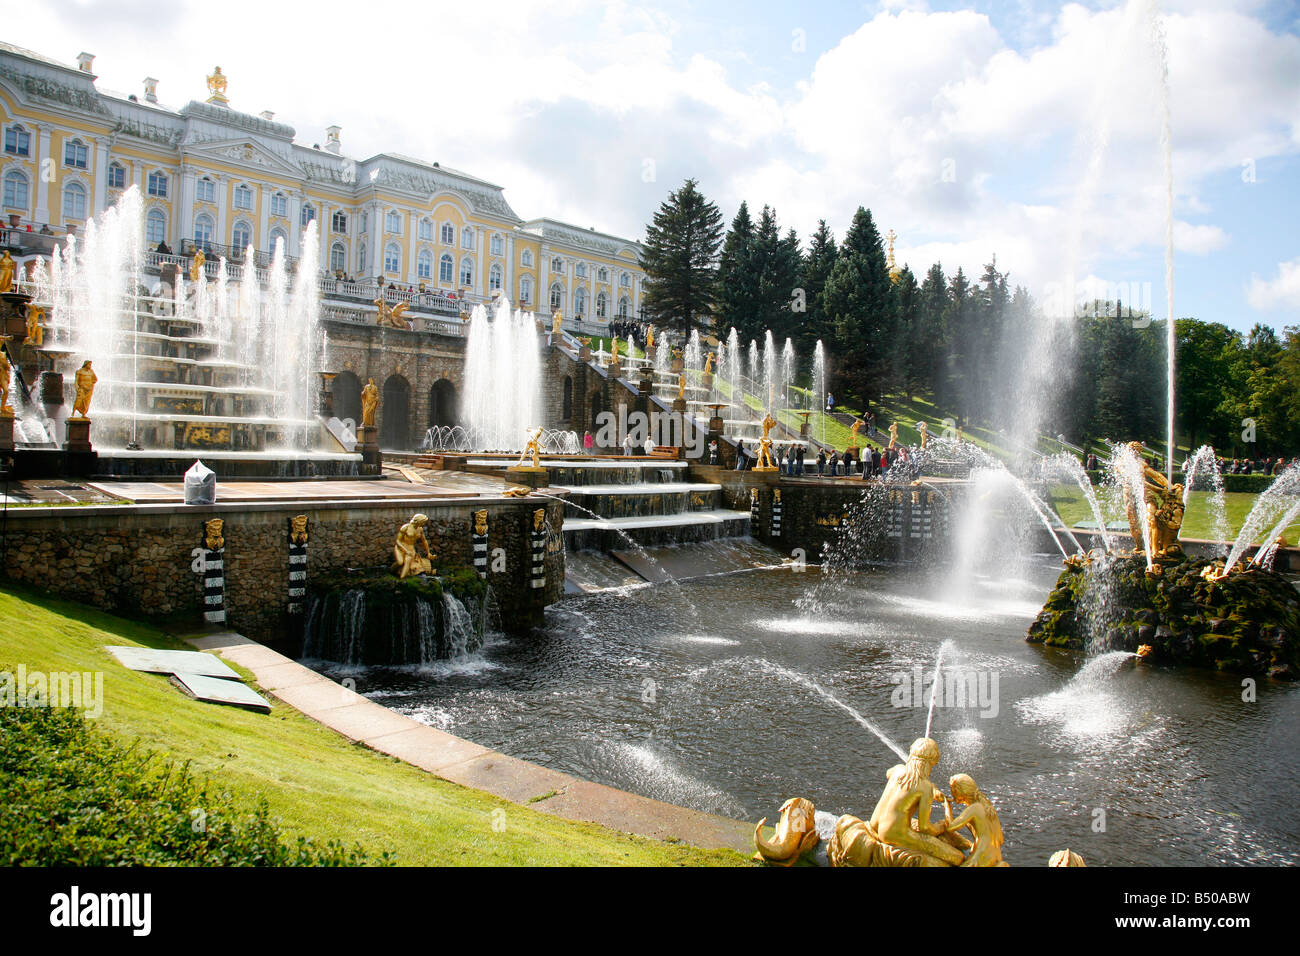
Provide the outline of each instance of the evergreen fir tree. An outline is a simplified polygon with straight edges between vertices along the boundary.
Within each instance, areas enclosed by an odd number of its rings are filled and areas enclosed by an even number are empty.
[[[694,179],[689,179],[662,204],[647,231],[640,265],[646,273],[644,302],[647,315],[651,320],[688,334],[693,327],[709,328],[715,304],[719,253],[723,233],[722,218],[716,207],[699,192]]]

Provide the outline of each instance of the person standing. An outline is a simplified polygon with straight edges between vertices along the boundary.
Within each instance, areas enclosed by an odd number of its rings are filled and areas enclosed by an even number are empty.
[[[653,454],[655,447],[654,439],[648,435],[647,436],[643,445],[645,454],[649,456]]]
[[[583,445],[587,455],[592,455],[594,448],[594,438],[589,430],[584,433]]]
[[[623,444],[624,453],[626,457],[630,457],[634,455],[635,443],[629,430],[625,437],[622,444]]]
[[[746,454],[743,440],[737,441],[737,453],[735,471],[745,471],[745,460]]]
[[[817,476],[822,477],[823,476],[826,462],[825,450],[820,448],[816,460]]]

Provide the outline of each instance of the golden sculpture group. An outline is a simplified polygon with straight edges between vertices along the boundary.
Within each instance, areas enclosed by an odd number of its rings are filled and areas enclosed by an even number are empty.
[[[405,524],[401,527],[396,537],[393,551],[395,560],[392,570],[400,578],[404,579],[412,575],[437,573],[433,563],[434,558],[424,530],[429,518],[421,513],[417,513]],[[422,546],[424,553],[423,557],[418,553],[417,546]]]
[[[377,308],[377,327],[411,330],[411,322],[403,316],[410,305],[406,302],[401,302],[391,306],[382,298],[373,300]]]
[[[1146,547],[1146,534],[1150,536],[1153,552],[1150,556],[1153,560],[1177,545],[1184,512],[1184,489],[1182,484],[1170,484],[1164,475],[1149,466],[1141,456],[1141,443],[1130,441],[1129,446],[1141,468],[1144,488],[1145,514],[1138,514],[1138,501],[1126,482],[1124,488],[1124,502],[1130,526],[1130,533],[1139,551]]]
[[[515,468],[528,468],[541,470],[540,459],[540,438],[543,432],[543,427],[537,427],[529,438],[517,464]]]
[[[934,739],[920,738],[912,744],[906,762],[889,768],[886,785],[868,821],[846,814],[838,818],[827,848],[828,861],[835,867],[996,867],[1009,865],[1002,859],[1003,831],[996,811],[970,775],[957,774],[950,778],[951,798],[931,782],[930,774],[939,761],[940,751]],[[801,797],[785,801],[773,839],[763,838],[764,818],[755,828],[755,843],[759,858],[771,864],[789,866],[819,843],[813,803]],[[943,803],[944,819],[931,820],[931,811],[936,803]],[[953,804],[963,804],[965,808],[954,817]]]
[[[774,472],[778,470],[772,455],[772,441],[769,436],[770,430],[778,424],[768,413],[762,423],[762,436],[760,440],[760,445],[758,459],[753,469],[757,472]]]

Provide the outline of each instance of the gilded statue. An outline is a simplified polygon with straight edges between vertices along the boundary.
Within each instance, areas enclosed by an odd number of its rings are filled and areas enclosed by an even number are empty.
[[[16,262],[6,248],[0,256],[0,293],[6,293],[13,290],[16,267]]]
[[[12,370],[6,352],[0,347],[0,416],[11,418],[15,416],[15,411],[8,401],[9,391],[12,375]],[[0,346],[7,340],[8,336],[0,336]]]
[[[424,529],[429,519],[426,515],[417,512],[410,521],[401,527],[396,537],[394,548],[395,563],[392,570],[400,578],[404,579],[411,575],[436,573],[433,567],[433,556]],[[423,545],[424,557],[420,556],[417,550],[417,545]]]
[[[209,519],[204,524],[204,547],[209,550],[219,550],[224,547],[223,526],[223,519]]]
[[[404,315],[410,304],[404,301],[390,307],[383,298],[373,300],[377,308],[377,325],[380,327],[410,330],[411,326],[410,320],[404,319]]]
[[[709,375],[713,374],[713,364],[715,360],[715,353],[709,352],[706,358],[706,364],[704,370],[704,375]]]
[[[308,516],[303,514],[292,517],[290,520],[290,542],[295,545],[301,546],[307,544],[308,538],[308,533],[307,529],[308,521]]]
[[[951,777],[949,781],[953,801],[967,806],[955,819],[951,817],[949,801],[945,798],[945,821],[941,826],[944,833],[955,836],[969,844],[969,853],[960,865],[964,867],[988,867],[1009,866],[1001,857],[1001,848],[1005,840],[999,818],[991,803],[978,787],[973,778],[962,772]],[[964,828],[968,828],[973,840],[967,841],[957,833]]]
[[[1131,441],[1128,446],[1141,467],[1145,501],[1145,515],[1138,515],[1136,499],[1126,482],[1124,486],[1124,501],[1132,537],[1138,550],[1145,550],[1144,527],[1150,532],[1154,554],[1152,558],[1177,545],[1184,512],[1182,484],[1170,484],[1162,473],[1150,467],[1141,456],[1141,443]]]
[[[762,436],[760,440],[760,445],[758,459],[753,470],[769,472],[778,470],[772,455],[772,441],[769,436],[771,429],[778,424],[768,413],[762,423]]]
[[[619,342],[616,336],[612,338],[611,351],[611,355],[610,366],[617,366],[619,362]]]
[[[29,303],[26,307],[26,337],[24,341],[25,345],[39,347],[43,345],[44,328],[41,323],[44,313],[41,308]]]
[[[361,395],[362,413],[362,426],[366,428],[375,428],[375,416],[380,403],[379,391],[372,378],[369,378],[367,385],[363,387]]]
[[[894,449],[898,443],[898,425],[896,422],[890,424],[888,431],[890,436],[890,440],[887,448],[890,450]]]
[[[531,493],[532,489],[525,486],[515,486],[503,492],[503,497],[528,497]]]
[[[815,847],[820,839],[815,826],[815,807],[808,799],[795,797],[786,801],[780,808],[780,817],[772,840],[763,839],[762,830],[767,818],[761,819],[755,828],[754,840],[758,857],[770,864],[788,867],[793,865],[802,855]]]
[[[920,437],[920,446],[922,450],[926,449],[929,437],[928,432],[928,427],[926,422],[922,421],[918,423],[918,429]]]
[[[860,430],[864,423],[861,419],[855,418],[851,427],[851,433],[850,442],[848,447],[853,448],[859,447],[858,439]]]
[[[543,427],[537,427],[527,442],[516,467],[530,467],[540,470],[540,438],[543,432]]]
[[[553,313],[552,318],[552,333],[557,336],[562,334],[562,326],[563,316],[562,309]]]
[[[1068,848],[1053,853],[1049,859],[1048,867],[1087,867],[1081,855]]]
[[[652,325],[648,330],[646,345],[647,350],[655,348],[654,328]]]
[[[678,399],[685,401],[686,376],[683,371],[679,376]]]
[[[473,511],[473,533],[478,536],[484,536],[488,534],[488,513],[487,509]]]
[[[546,512],[544,508],[539,508],[534,511],[533,518],[533,530],[537,532],[545,531],[546,525]]]
[[[82,366],[75,372],[74,379],[75,396],[73,406],[74,416],[85,420],[88,416],[88,412],[96,383],[98,379],[92,368],[92,360],[85,360]]]
[[[191,261],[189,275],[191,283],[196,283],[202,280],[205,257],[203,250],[200,248],[195,250],[195,255]]]
[[[216,66],[213,73],[207,77],[207,85],[210,92],[208,102],[223,105],[228,104],[228,99],[225,94],[227,89],[227,78],[222,72],[220,67]]]

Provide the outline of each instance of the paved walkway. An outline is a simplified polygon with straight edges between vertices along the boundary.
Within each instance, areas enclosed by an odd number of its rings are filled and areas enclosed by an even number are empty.
[[[683,808],[580,779],[502,754],[426,725],[381,706],[281,654],[231,631],[185,636],[196,649],[213,651],[251,671],[263,691],[348,738],[446,779],[561,818],[596,823],[612,829],[662,840],[673,838],[703,848],[732,848],[744,853],[752,852],[752,825]]]
[[[500,479],[458,472],[420,472],[423,482],[417,483],[394,477],[366,480],[295,480],[261,481],[253,479],[218,480],[217,502],[298,501],[383,500],[389,498],[440,498],[482,495],[499,495],[505,487]],[[144,504],[179,503],[184,501],[184,482],[177,480],[104,480],[86,483],[89,488]]]

